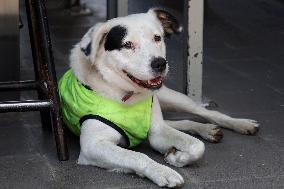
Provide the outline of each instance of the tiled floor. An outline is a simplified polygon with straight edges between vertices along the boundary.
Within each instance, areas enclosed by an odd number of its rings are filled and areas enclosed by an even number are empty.
[[[232,189],[249,188],[277,189],[284,188],[284,69],[284,3],[278,0],[226,1],[209,1],[209,6],[206,10],[204,44],[204,97],[208,100],[213,100],[219,105],[218,110],[234,116],[252,118],[258,120],[261,124],[260,132],[255,136],[243,136],[224,129],[225,136],[221,143],[217,144],[206,143],[206,152],[204,158],[193,166],[175,169],[182,174],[186,182],[185,188],[228,188]],[[41,129],[38,113],[10,113],[1,115],[0,140],[0,178],[1,188],[158,188],[146,179],[142,179],[134,175],[127,175],[109,172],[95,167],[77,165],[76,161],[79,151],[78,138],[69,135],[70,160],[65,162],[57,161],[52,133]],[[49,14],[57,72],[59,77],[66,70],[68,63],[68,53],[70,49],[80,38],[87,28],[99,21],[103,20],[104,1],[98,1],[95,8],[96,17],[69,17],[67,12],[60,9],[50,9]],[[30,62],[31,58],[28,46],[28,40],[25,29],[21,34],[21,78],[28,79],[33,78]],[[147,144],[134,149],[145,153],[158,162],[164,163],[161,155],[151,150]],[[29,93],[22,93],[22,99],[29,98],[35,94]],[[70,26],[74,29],[67,32],[65,26]]]

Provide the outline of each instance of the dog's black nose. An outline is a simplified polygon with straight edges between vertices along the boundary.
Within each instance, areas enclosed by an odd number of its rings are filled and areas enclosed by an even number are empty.
[[[154,72],[159,73],[163,72],[166,68],[167,62],[164,58],[160,57],[156,58],[154,58],[151,63],[151,66],[154,71]]]

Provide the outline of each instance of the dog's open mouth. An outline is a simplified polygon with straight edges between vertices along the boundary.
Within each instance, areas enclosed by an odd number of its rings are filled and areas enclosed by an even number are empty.
[[[124,70],[122,71],[135,83],[141,87],[142,87],[155,90],[155,89],[159,89],[162,86],[163,78],[162,76],[159,76],[153,79],[149,80],[140,80],[136,78],[135,77]]]

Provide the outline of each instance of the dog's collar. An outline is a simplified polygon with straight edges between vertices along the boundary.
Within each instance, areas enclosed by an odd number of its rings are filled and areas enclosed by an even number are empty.
[[[121,100],[124,102],[125,102],[133,96],[134,92],[132,91],[128,91],[122,98]],[[91,87],[82,83],[81,82],[82,86],[83,86],[87,89],[93,91]]]
[[[127,92],[123,98],[121,99],[124,103],[125,102],[130,98],[131,98],[134,93],[133,91],[128,91],[130,92]]]

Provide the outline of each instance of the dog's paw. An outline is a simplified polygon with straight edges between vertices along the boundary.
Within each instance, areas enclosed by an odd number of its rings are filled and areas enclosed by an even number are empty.
[[[184,180],[182,176],[180,174],[166,166],[156,163],[154,164],[152,164],[148,165],[145,171],[144,175],[158,185],[158,186],[163,187],[175,188],[183,186],[184,182]]]
[[[198,142],[200,143],[195,144],[190,147],[189,151],[183,151],[179,150],[174,147],[170,148],[166,154],[165,153],[165,158],[164,158],[166,162],[167,163],[174,166],[179,167],[183,167],[187,165],[191,164],[198,160],[203,156],[205,149],[204,145],[202,142]]]
[[[165,160],[168,164],[178,167],[182,167],[188,164],[189,164],[190,158],[190,154],[187,152],[183,152],[178,150],[174,147],[173,147],[168,150],[168,151],[165,155],[164,161]]]
[[[223,134],[220,128],[217,126],[213,124],[205,124],[201,126],[203,128],[200,128],[200,132],[198,134],[204,139],[211,142],[215,142],[216,143],[221,141],[223,137]]]
[[[229,123],[231,127],[233,130],[242,134],[251,135],[253,135],[257,133],[259,129],[259,123],[257,121],[249,119],[231,119]]]

